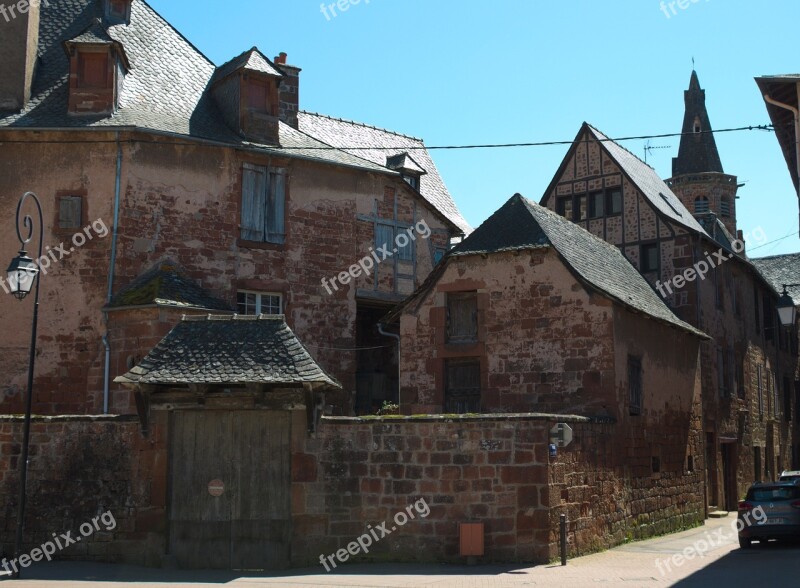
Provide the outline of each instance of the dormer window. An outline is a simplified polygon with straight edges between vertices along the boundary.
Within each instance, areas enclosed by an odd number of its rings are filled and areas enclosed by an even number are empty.
[[[699,117],[695,117],[694,126],[694,133],[701,133],[702,131],[702,127],[701,122]]]
[[[79,49],[77,57],[78,64],[77,79],[77,87],[82,88],[105,89],[109,86],[108,82],[110,77],[109,64],[109,60],[110,56],[107,50],[100,52],[91,52],[86,50],[80,51]]]
[[[277,116],[277,89],[274,80],[263,79],[252,76],[245,76],[243,85],[245,90],[247,108],[250,112],[255,113],[273,116]]]
[[[418,191],[419,189],[420,180],[419,176],[410,175],[406,174],[401,176],[403,180],[407,183],[413,188]]]
[[[414,189],[420,191],[421,176],[427,172],[406,152],[387,157],[386,167],[399,173],[402,179]]]
[[[130,21],[131,0],[105,0],[105,15],[107,19],[111,21],[124,22],[126,23]]]

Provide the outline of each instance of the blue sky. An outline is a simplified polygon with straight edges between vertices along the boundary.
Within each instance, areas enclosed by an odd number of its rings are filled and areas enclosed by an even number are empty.
[[[764,124],[770,122],[754,79],[757,75],[800,72],[797,38],[800,4],[795,0],[685,0],[686,9],[674,3],[675,14],[658,0],[494,0],[347,0],[347,11],[323,14],[319,0],[241,0],[223,5],[211,0],[149,0],[152,5],[215,63],[220,64],[254,45],[271,57],[284,50],[291,64],[301,67],[301,108],[366,123],[423,138],[428,145],[524,142],[572,140],[584,119],[612,137],[680,132],[683,115],[683,92],[688,86],[694,56],[714,129]],[[756,131],[716,135],[724,169],[746,183],[737,202],[739,228],[749,233],[760,227],[770,241],[796,234],[750,252],[753,257],[799,251],[797,198],[774,133]],[[475,227],[517,191],[538,202],[566,152],[567,146],[434,152],[434,158],[450,190],[468,221]],[[678,138],[652,140],[652,145],[671,147],[653,151],[647,160],[665,178],[671,174],[671,158],[677,154]],[[644,140],[622,143],[643,158]]]

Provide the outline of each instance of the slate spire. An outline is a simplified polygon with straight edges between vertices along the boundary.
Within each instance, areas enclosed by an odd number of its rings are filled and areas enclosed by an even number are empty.
[[[705,91],[701,88],[696,71],[692,70],[689,88],[684,94],[685,100],[685,113],[678,157],[673,158],[673,177],[686,174],[710,172],[724,173],[713,133],[707,132],[712,130],[705,104]]]

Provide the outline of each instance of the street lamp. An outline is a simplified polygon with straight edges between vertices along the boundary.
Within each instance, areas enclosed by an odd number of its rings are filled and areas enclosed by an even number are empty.
[[[800,286],[800,284],[783,284],[783,292],[778,301],[777,308],[782,327],[791,327],[795,325],[797,312],[794,300],[789,295],[787,289],[789,287],[793,287]]]
[[[34,221],[30,215],[21,216],[24,203],[29,197],[35,203],[38,214],[39,232],[38,260],[42,258],[43,224],[42,208],[38,198],[33,192],[26,192],[19,200],[16,216],[16,230],[20,245],[19,254],[11,262],[7,271],[11,294],[21,301],[29,294],[35,282],[35,291],[27,385],[26,409],[24,423],[22,453],[21,457],[19,497],[15,549],[15,556],[17,560],[22,554],[22,545],[26,499],[26,493],[32,406],[32,398],[39,299],[40,272],[36,262],[27,255],[26,245],[31,242],[34,232]],[[27,229],[27,235],[23,237],[22,225]],[[15,572],[15,577],[19,577],[19,572]]]

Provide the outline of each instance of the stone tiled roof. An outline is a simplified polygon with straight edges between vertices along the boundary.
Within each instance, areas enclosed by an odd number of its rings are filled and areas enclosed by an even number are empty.
[[[548,247],[553,247],[572,271],[585,283],[615,301],[631,309],[706,339],[705,334],[675,316],[650,285],[617,248],[557,214],[516,194],[451,252],[450,256],[457,256]]]
[[[167,261],[157,265],[139,277],[115,295],[106,308],[112,309],[136,306],[148,306],[153,305],[167,307],[232,311],[230,304],[215,297],[196,283],[183,275],[174,263]]]
[[[67,43],[84,44],[113,44],[114,40],[110,37],[102,23],[102,22],[99,18],[94,20],[86,30],[77,36],[67,41]]]
[[[800,253],[793,253],[750,259],[751,263],[756,267],[775,289],[778,293],[782,293],[784,284],[800,284]],[[787,287],[787,291],[794,301],[796,305],[800,305],[800,286]]]
[[[387,166],[387,158],[405,153],[411,153],[414,160],[426,173],[420,184],[420,192],[424,198],[467,234],[471,231],[471,227],[460,213],[422,140],[360,123],[308,112],[300,112],[299,117],[300,130],[330,145],[381,166]],[[359,149],[348,149],[348,147],[359,147]]]
[[[655,170],[632,153],[587,123],[583,126],[597,139],[610,156],[657,210],[679,224],[695,232],[706,234],[703,228],[669,187],[659,176]]]
[[[134,368],[126,374],[115,379],[117,383],[128,384],[173,385],[204,384],[232,385],[254,383],[278,385],[312,383],[338,388],[342,387],[317,364],[286,323],[283,316],[263,316],[257,317],[226,316],[186,317]]]
[[[212,78],[220,75],[217,67],[143,0],[132,0],[130,23],[109,23],[103,20],[103,4],[96,0],[59,0],[41,4],[40,32],[38,54],[39,60],[30,100],[23,111],[18,113],[0,113],[0,128],[47,128],[94,129],[133,128],[219,142],[246,149],[396,175],[386,164],[386,156],[408,150],[395,150],[376,158],[374,153],[346,152],[339,149],[330,133],[332,124],[323,124],[320,116],[313,125],[309,115],[299,131],[281,122],[279,130],[279,146],[262,145],[246,141],[232,129],[228,128],[209,90]],[[89,39],[109,38],[124,49],[127,71],[119,98],[119,108],[109,116],[71,116],[67,113],[69,81],[69,62],[62,45],[67,41],[81,38],[86,33]],[[415,159],[428,173],[423,184],[422,196],[454,224],[465,229],[469,228],[451,198],[429,155],[423,150],[414,152]],[[281,76],[279,69],[254,48],[219,68],[223,73],[229,68],[243,65],[266,73],[273,70]],[[420,148],[423,142],[385,131],[373,133],[372,141],[383,146],[396,141]],[[356,128],[371,128],[353,123],[346,142],[352,139]],[[100,19],[102,24],[95,26],[95,19]]]
[[[257,47],[254,47],[219,67],[215,72],[214,79],[221,79],[240,69],[258,72],[279,77],[283,77],[283,73],[276,68],[272,63]]]

